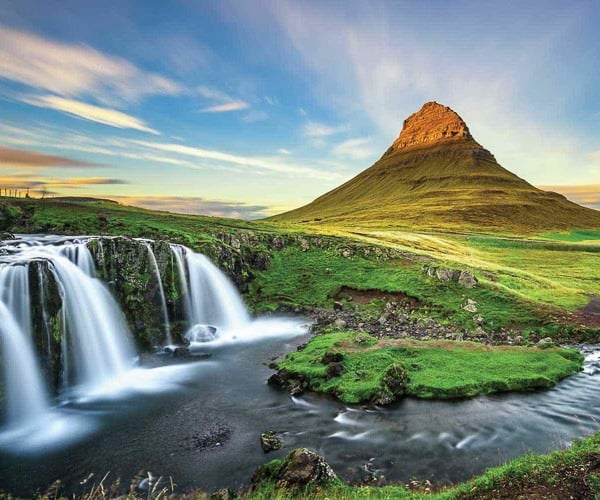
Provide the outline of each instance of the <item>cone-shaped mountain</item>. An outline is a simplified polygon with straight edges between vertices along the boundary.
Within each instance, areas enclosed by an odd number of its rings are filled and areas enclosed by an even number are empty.
[[[600,211],[579,206],[559,194],[538,189],[499,165],[492,154],[475,141],[463,119],[450,108],[434,102],[429,102],[405,120],[400,135],[377,162],[351,180],[302,207],[274,217],[273,220],[313,224],[338,225],[359,228],[405,228],[426,230],[495,231],[499,230],[505,233],[525,233],[578,228],[600,228]]]

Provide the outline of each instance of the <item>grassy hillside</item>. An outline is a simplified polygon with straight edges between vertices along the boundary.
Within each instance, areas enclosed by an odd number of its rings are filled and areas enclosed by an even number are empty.
[[[333,225],[347,229],[412,229],[416,230],[498,232],[515,235],[529,234],[549,230],[565,230],[575,228],[600,228],[600,212],[574,204],[559,194],[539,190],[498,165],[492,155],[472,140],[463,140],[384,156],[372,166],[341,186],[318,198],[308,205],[274,217],[274,221],[298,223],[311,226]]]

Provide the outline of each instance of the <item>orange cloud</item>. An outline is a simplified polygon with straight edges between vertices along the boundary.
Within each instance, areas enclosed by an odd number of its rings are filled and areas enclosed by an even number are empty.
[[[600,184],[588,184],[590,185],[542,186],[537,186],[541,189],[558,192],[562,194],[572,201],[585,206],[596,209],[600,209]]]
[[[56,166],[69,167],[98,166],[91,163],[60,156],[51,155],[32,151],[11,148],[0,146],[0,164],[22,167],[52,167]]]

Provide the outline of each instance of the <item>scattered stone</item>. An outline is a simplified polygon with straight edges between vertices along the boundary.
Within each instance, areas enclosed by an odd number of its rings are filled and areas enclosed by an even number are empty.
[[[384,314],[377,320],[380,325],[384,325],[386,324],[388,320],[388,315],[386,314]]]
[[[282,447],[282,443],[281,434],[273,430],[269,430],[269,431],[262,433],[260,437],[260,443],[262,448],[265,453],[280,449]]]
[[[458,271],[446,268],[437,268],[435,272],[436,277],[441,281],[453,281],[457,280],[461,273]]]
[[[230,489],[223,488],[211,494],[210,497],[211,500],[233,500],[240,497],[232,490]]]
[[[294,488],[306,486],[310,484],[325,484],[336,479],[337,477],[331,468],[319,454],[305,448],[301,448],[291,452],[283,461],[280,468],[274,472],[268,465],[260,467],[253,476],[252,480],[252,484],[255,488],[264,480],[269,479],[275,482],[281,488]]]
[[[333,303],[333,307],[334,311],[342,311],[343,309],[343,303],[338,301],[336,301]]]
[[[176,357],[185,357],[189,355],[190,353],[189,349],[187,347],[183,347],[179,346],[181,347],[176,347],[173,351],[173,356]]]
[[[538,341],[536,345],[539,349],[544,349],[556,346],[555,345],[553,339],[549,337],[547,337]]]
[[[462,309],[468,312],[473,313],[477,313],[478,311],[477,304],[474,300],[470,299],[467,299],[466,303],[462,306]]]
[[[334,323],[337,327],[342,328],[346,328],[347,324],[347,323],[345,320],[341,319],[336,319]]]
[[[484,322],[484,319],[482,315],[480,314],[479,314],[474,317],[474,321],[478,326],[482,326]]]
[[[458,283],[467,288],[473,289],[471,288],[473,288],[477,285],[478,281],[476,277],[472,274],[468,272],[464,271],[461,271],[458,279]]]
[[[303,238],[302,237],[299,241],[299,243],[301,250],[302,251],[304,252],[310,249],[310,246],[307,240]]]
[[[452,282],[456,282],[467,288],[474,288],[478,282],[477,278],[470,272],[440,267],[424,266],[424,270],[428,277],[434,277],[441,281]]]

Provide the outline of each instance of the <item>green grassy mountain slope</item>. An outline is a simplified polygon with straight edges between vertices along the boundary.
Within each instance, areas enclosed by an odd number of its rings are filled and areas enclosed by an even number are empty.
[[[460,117],[451,109],[436,103],[426,103],[422,109],[405,120],[401,134],[379,161],[349,181],[305,206],[271,218],[276,221],[361,228],[406,228],[422,230],[500,231],[515,234],[574,228],[600,228],[600,212],[577,205],[559,194],[538,189],[499,165],[492,154],[477,143]]]

